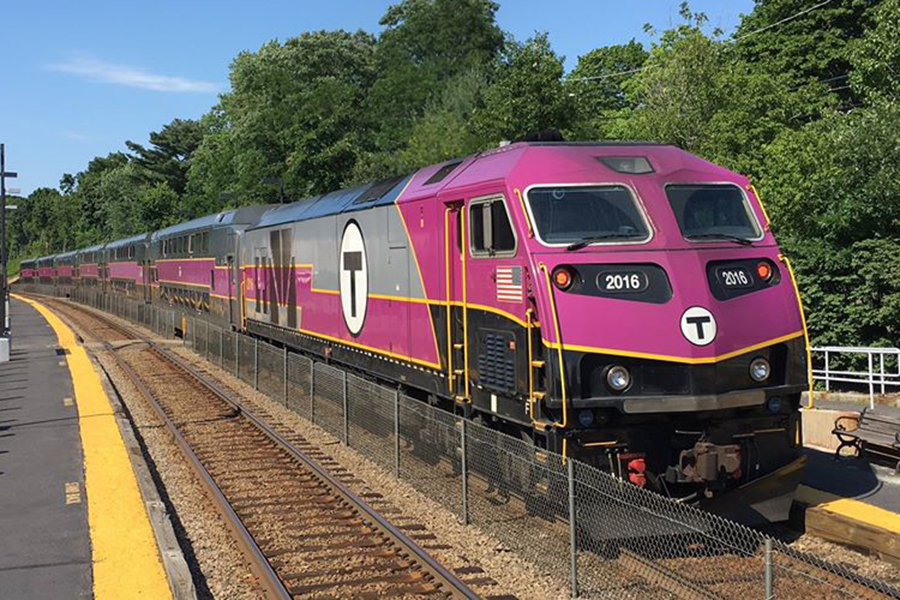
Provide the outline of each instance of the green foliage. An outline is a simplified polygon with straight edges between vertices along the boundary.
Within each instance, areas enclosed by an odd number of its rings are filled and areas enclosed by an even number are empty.
[[[476,133],[491,145],[495,145],[502,140],[512,140],[529,133],[550,129],[564,130],[569,126],[572,116],[572,103],[564,88],[562,78],[564,71],[562,58],[554,53],[546,34],[540,34],[522,44],[509,42],[496,69],[496,77],[485,93],[484,107],[475,111],[472,116]]]
[[[852,46],[851,57],[853,68],[850,78],[851,85],[859,95],[872,101],[897,101],[900,97],[900,0],[885,0],[872,12],[874,24],[857,43]]]
[[[845,114],[837,113],[796,131],[785,132],[769,149],[761,188],[781,242],[793,258],[809,313],[810,329],[817,341],[849,345],[890,342],[894,346],[900,329],[900,227],[900,165],[895,156],[900,143],[900,106],[882,105]]]
[[[490,0],[403,0],[389,8],[380,23],[385,29],[377,43],[376,61],[378,77],[369,93],[368,106],[379,149],[390,151],[404,146],[416,121],[443,91],[447,83],[461,73],[490,65],[503,47],[504,35],[494,20],[498,5]]]
[[[126,140],[126,146],[133,152],[132,161],[141,168],[137,175],[145,182],[152,183],[163,182],[179,196],[185,192],[191,156],[200,144],[204,131],[202,124],[192,120],[175,119],[160,131],[150,133],[150,149],[137,143]]]
[[[817,9],[806,12],[795,18],[789,19],[814,5],[806,0],[758,0],[754,10],[744,17],[735,35],[740,41],[736,50],[741,60],[768,74],[786,75],[795,86],[814,81],[830,80],[833,88],[846,86],[846,79],[833,79],[845,76],[850,70],[851,41],[860,38],[871,23],[871,8],[878,3],[871,0],[834,0]]]
[[[603,139],[611,136],[610,123],[620,111],[636,108],[636,103],[626,90],[627,83],[634,78],[647,61],[648,54],[642,45],[633,40],[626,44],[598,48],[580,57],[577,64],[568,77],[565,88],[568,95],[573,98],[576,112],[572,133],[574,137],[582,139]]]

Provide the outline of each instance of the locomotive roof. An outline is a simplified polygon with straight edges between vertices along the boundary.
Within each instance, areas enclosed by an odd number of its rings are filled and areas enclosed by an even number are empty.
[[[646,157],[653,163],[656,175],[681,170],[726,173],[724,169],[671,145],[652,142],[516,142],[461,159],[452,160],[422,168],[409,175],[324,194],[270,209],[250,229],[269,227],[287,223],[354,211],[394,203],[402,192],[407,200],[433,196],[445,188],[469,186],[490,181],[501,181],[515,176],[520,179],[545,167],[548,160],[562,162],[556,168],[572,169],[597,168],[602,157]],[[609,171],[609,180],[619,180],[622,176]]]
[[[159,239],[203,229],[212,229],[232,225],[244,225],[256,223],[261,215],[267,211],[271,210],[271,207],[263,205],[253,205],[201,217],[165,228],[152,233],[150,239],[154,241]]]
[[[141,242],[146,242],[150,234],[146,233],[133,236],[119,240],[111,242],[106,245],[106,249],[113,249]]]
[[[105,244],[94,244],[96,245],[89,246],[76,251],[80,254],[80,253],[93,252],[101,250],[104,248]]]
[[[289,204],[278,206],[267,211],[253,228],[269,227],[281,224],[370,208],[394,203],[397,198],[410,181],[413,175],[406,175],[303,199]]]
[[[67,252],[56,255],[55,256],[56,259],[65,259],[72,258],[76,255],[78,251],[76,250],[75,250]]]

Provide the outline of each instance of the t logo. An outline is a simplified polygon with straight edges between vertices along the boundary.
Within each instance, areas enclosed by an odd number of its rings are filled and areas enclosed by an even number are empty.
[[[340,295],[343,318],[348,329],[354,336],[359,334],[364,324],[368,297],[368,285],[367,262],[364,240],[359,226],[356,221],[350,220],[344,230],[341,243],[339,262]]]
[[[362,252],[358,251],[351,251],[343,253],[343,269],[350,272],[350,296],[351,316],[356,318],[357,314],[356,297],[357,299],[356,286],[356,273],[362,270]]]
[[[698,346],[704,346],[714,341],[717,334],[717,325],[714,316],[706,309],[702,307],[697,306],[686,309],[681,318],[681,331],[684,337],[691,343]]]

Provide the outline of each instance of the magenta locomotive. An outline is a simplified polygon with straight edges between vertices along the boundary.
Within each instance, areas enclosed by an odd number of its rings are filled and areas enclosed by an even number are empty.
[[[519,143],[422,169],[412,174],[274,207],[253,206],[201,218],[152,233],[22,264],[22,282],[124,295],[208,319],[354,371],[548,449],[592,463],[632,483],[670,496],[722,508],[746,520],[784,520],[802,473],[798,408],[802,391],[808,388],[808,348],[802,310],[788,261],[780,254],[761,203],[746,178],[670,146],[647,144]]]

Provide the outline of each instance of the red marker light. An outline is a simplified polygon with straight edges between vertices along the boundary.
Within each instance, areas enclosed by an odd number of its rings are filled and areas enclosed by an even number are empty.
[[[572,277],[569,271],[565,268],[559,268],[554,272],[553,276],[553,280],[555,284],[559,289],[564,290],[568,289],[572,283]]]
[[[765,281],[769,280],[772,276],[772,269],[768,262],[758,262],[756,269],[757,274],[760,279]]]

